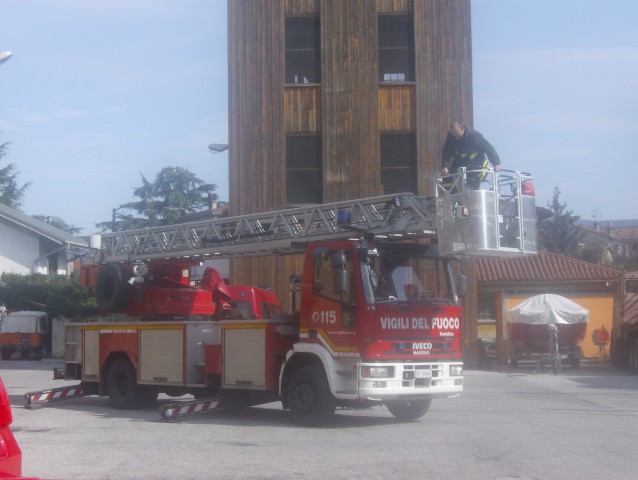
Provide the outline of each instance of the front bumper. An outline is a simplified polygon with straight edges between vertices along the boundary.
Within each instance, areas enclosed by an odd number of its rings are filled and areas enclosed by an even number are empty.
[[[358,365],[357,373],[358,379],[358,395],[359,399],[376,400],[392,400],[402,398],[424,398],[447,397],[459,395],[463,389],[463,377],[462,362],[444,362],[404,363],[387,363],[362,363]],[[389,376],[371,378],[368,373],[370,369],[375,367],[387,368],[391,370]]]

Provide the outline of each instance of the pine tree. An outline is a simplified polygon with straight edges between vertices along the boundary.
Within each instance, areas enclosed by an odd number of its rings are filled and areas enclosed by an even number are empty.
[[[560,189],[556,186],[553,193],[552,201],[548,203],[548,208],[552,212],[552,216],[544,220],[539,223],[539,233],[542,249],[553,252],[570,256],[577,256],[583,236],[583,232],[581,227],[577,223],[580,217],[573,214],[573,210],[567,208],[566,203],[560,201]]]
[[[134,189],[133,195],[140,200],[123,204],[114,210],[112,221],[98,223],[96,226],[105,230],[117,231],[130,229],[151,227],[178,223],[183,216],[190,213],[196,212],[208,207],[209,198],[216,200],[218,195],[214,194],[217,185],[206,183],[188,170],[182,167],[166,167],[157,174],[153,182],[149,181],[145,176],[141,175],[142,185]],[[119,210],[127,210],[135,213],[119,213]]]
[[[0,204],[3,204],[15,209],[20,210],[22,205],[22,200],[25,193],[31,183],[29,182],[21,186],[18,184],[17,177],[19,173],[16,169],[15,164],[8,164],[8,165],[0,169]],[[0,145],[0,160],[7,154],[8,143],[6,142]]]

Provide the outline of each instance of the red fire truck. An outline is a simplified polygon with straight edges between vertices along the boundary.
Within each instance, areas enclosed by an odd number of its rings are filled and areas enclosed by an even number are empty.
[[[459,297],[466,289],[461,263],[455,252],[488,255],[531,254],[529,237],[536,232],[522,232],[517,247],[499,245],[499,188],[476,191],[445,192],[435,199],[399,194],[266,213],[102,235],[101,245],[84,258],[87,282],[94,284],[97,301],[106,308],[139,314],[143,321],[76,323],[67,326],[64,378],[82,381],[75,389],[58,389],[28,394],[28,404],[87,394],[108,395],[115,408],[132,408],[154,403],[159,393],[175,396],[191,393],[196,399],[160,407],[167,418],[235,406],[253,405],[278,400],[301,423],[316,425],[328,421],[338,407],[354,408],[384,403],[397,419],[417,419],[427,411],[433,398],[459,395],[463,390],[462,319]],[[295,309],[283,316],[273,294],[253,287],[226,286],[213,271],[200,287],[191,286],[188,266],[211,257],[284,254],[305,252],[303,273],[291,279]],[[459,235],[451,234],[448,247],[436,244],[436,229],[447,228],[460,231],[480,224],[478,216],[484,217],[496,239],[480,242],[470,235],[471,244],[461,245]],[[536,224],[520,215],[527,200],[515,191],[520,231]],[[434,214],[439,208],[450,209],[449,215]],[[517,173],[512,175],[519,188],[522,177]],[[251,305],[242,314],[241,299]]]

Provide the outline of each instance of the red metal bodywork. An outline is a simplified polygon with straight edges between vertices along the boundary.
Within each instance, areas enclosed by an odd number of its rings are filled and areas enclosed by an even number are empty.
[[[419,361],[462,360],[461,329],[461,308],[442,299],[432,299],[428,302],[369,304],[364,297],[361,275],[357,274],[360,270],[360,261],[356,252],[357,243],[349,241],[322,242],[322,246],[329,246],[333,251],[340,250],[348,252],[353,260],[351,290],[357,296],[347,304],[313,293],[313,262],[310,247],[306,253],[302,290],[302,305],[300,329],[303,342],[321,344],[330,351],[333,357],[354,357],[369,360],[415,360]]]
[[[134,272],[134,265],[126,263],[118,264],[118,269],[123,272],[125,278],[119,279],[119,294],[124,294],[128,297],[124,306],[115,310],[131,315],[214,315],[228,306],[229,295],[221,275],[214,268],[207,268],[199,286],[191,285],[190,269],[199,262],[183,260],[169,259],[165,260],[152,260],[147,263],[148,273],[136,278]],[[80,278],[81,284],[95,289],[102,268],[111,268],[107,265],[82,265]]]
[[[11,407],[7,393],[1,378],[0,379],[0,478],[17,478],[21,477],[22,471],[22,454],[10,428],[12,421]]]
[[[376,312],[368,312],[367,318],[364,324],[369,326],[364,337],[376,339],[373,343],[364,343],[361,347],[362,357],[372,359],[386,359],[399,360],[408,358],[424,361],[447,359],[458,360],[462,358],[461,335],[461,307],[449,305],[418,305],[403,308],[398,315],[396,307],[388,305],[377,306]]]

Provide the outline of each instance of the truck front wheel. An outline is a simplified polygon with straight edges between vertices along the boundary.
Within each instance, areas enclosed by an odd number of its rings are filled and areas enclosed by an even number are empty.
[[[418,400],[401,400],[387,401],[386,406],[393,416],[399,420],[406,421],[416,420],[424,415],[429,410],[431,403],[431,399],[422,399]]]
[[[335,400],[330,391],[323,372],[318,367],[303,367],[296,371],[291,377],[287,387],[287,403],[292,413],[294,419],[299,423],[306,425],[318,426],[326,423],[333,417],[336,407]]]
[[[133,409],[143,407],[149,405],[157,399],[157,392],[151,387],[137,385],[136,372],[128,359],[121,358],[114,361],[110,366],[107,373],[107,390],[110,402],[115,408],[122,409]]]

